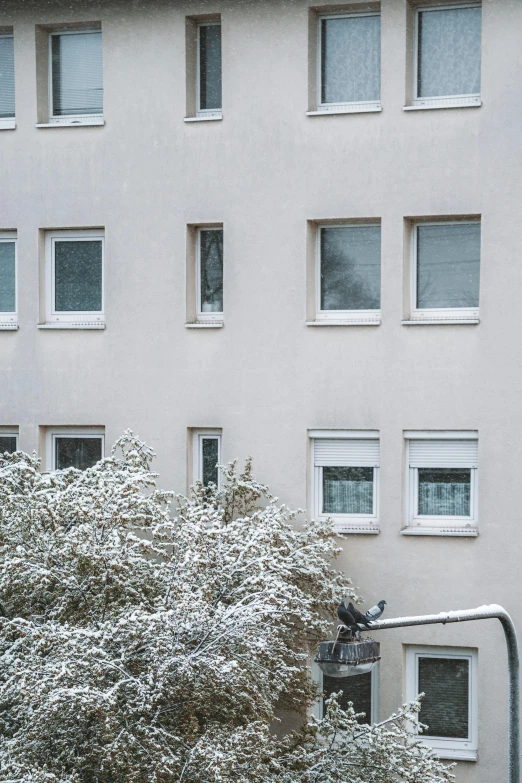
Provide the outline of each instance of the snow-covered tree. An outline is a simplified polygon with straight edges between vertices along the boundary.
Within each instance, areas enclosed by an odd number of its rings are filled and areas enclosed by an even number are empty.
[[[321,639],[327,638],[335,608],[341,597],[358,598],[349,578],[331,568],[332,559],[338,552],[330,526],[322,521],[296,525],[295,513],[282,506],[252,476],[250,461],[242,473],[232,464],[223,469],[223,488],[196,486],[189,499],[158,490],[151,468],[153,452],[128,431],[115,446],[111,455],[83,473],[73,468],[42,475],[37,458],[20,453],[0,456],[0,781],[47,783],[307,783],[441,783],[453,776],[410,734],[409,721],[419,704],[408,705],[382,724],[361,727],[351,709],[344,713],[333,697],[324,720],[306,719],[314,692],[307,661]],[[301,729],[285,735],[274,731],[278,716],[287,711],[303,715]]]

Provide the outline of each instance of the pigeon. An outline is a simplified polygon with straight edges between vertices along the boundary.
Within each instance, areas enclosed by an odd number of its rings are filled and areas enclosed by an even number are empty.
[[[374,621],[380,618],[384,611],[384,606],[388,603],[384,600],[381,600],[374,606],[366,612],[366,618],[371,621]]]
[[[356,627],[356,622],[354,617],[345,605],[344,600],[342,600],[339,605],[337,609],[337,615],[339,619],[346,626],[351,628]]]
[[[367,627],[370,627],[370,623],[368,619],[355,608],[351,602],[350,602],[348,606],[348,610],[350,614],[354,617],[356,623],[359,623]]]

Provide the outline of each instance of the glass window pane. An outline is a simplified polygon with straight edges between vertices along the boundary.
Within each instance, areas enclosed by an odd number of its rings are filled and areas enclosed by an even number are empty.
[[[332,693],[342,691],[342,695],[339,701],[341,708],[346,709],[349,701],[353,702],[353,706],[356,713],[365,713],[365,717],[358,718],[358,722],[367,724],[371,723],[371,694],[372,674],[369,672],[365,674],[343,678],[334,678],[323,674],[323,685],[324,699],[328,698]]]
[[[200,91],[200,110],[218,109],[222,108],[222,65],[221,42],[221,25],[201,25],[199,29]]]
[[[201,296],[201,309],[202,313],[211,312],[223,312],[223,229],[218,229],[200,230],[200,260]]]
[[[102,308],[102,240],[70,241],[60,241],[54,243],[55,305],[55,312],[100,312]]]
[[[374,472],[372,467],[323,467],[323,513],[342,514],[373,514],[373,492]]]
[[[84,470],[92,466],[102,458],[102,439],[94,437],[57,437],[55,440],[55,469],[60,470],[71,467],[73,467]]]
[[[207,438],[203,437],[201,440],[202,456],[202,483],[206,486],[210,483],[218,484],[218,467],[217,467],[219,460],[219,443],[218,438]]]
[[[418,690],[425,693],[421,706],[419,721],[429,727],[424,736],[435,737],[460,738],[466,739],[469,735],[469,660],[463,659],[419,657],[418,662]]]
[[[322,66],[321,103],[341,103],[375,101],[380,100],[380,16],[367,16],[321,19],[321,62]]]
[[[453,516],[470,516],[471,469],[443,468],[418,469],[418,515]]]
[[[418,97],[428,97],[480,94],[481,38],[481,7],[421,11],[418,16]]]
[[[417,227],[417,305],[418,309],[478,307],[479,303],[480,263],[480,223],[458,224],[422,225]]]
[[[15,95],[14,72],[14,40],[12,36],[0,36],[0,118],[14,118],[15,114]]]
[[[0,242],[0,312],[14,313],[16,309],[15,294],[15,241],[11,242]]]
[[[6,452],[10,453],[14,453],[17,447],[16,438],[15,436],[10,436],[0,435],[0,455]]]
[[[321,228],[321,310],[368,310],[380,308],[381,246],[381,232],[379,226],[343,226]]]
[[[93,114],[101,114],[103,110],[102,40],[101,32],[52,35],[52,82],[53,116]]]

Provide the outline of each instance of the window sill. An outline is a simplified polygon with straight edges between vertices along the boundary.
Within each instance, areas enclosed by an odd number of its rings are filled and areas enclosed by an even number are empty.
[[[433,748],[430,744],[429,746],[440,759],[448,760],[477,762],[478,758],[478,754],[476,750],[469,750]]]
[[[183,122],[199,122],[218,121],[222,121],[223,117],[222,113],[217,113],[217,114],[206,116],[203,115],[194,117],[185,117]]]
[[[328,107],[323,107],[313,111],[307,111],[305,116],[320,116],[346,114],[382,112],[382,107],[380,103],[374,102],[376,103],[357,103]]]
[[[405,325],[470,325],[475,325],[480,323],[480,318],[465,318],[461,319],[453,318],[427,319],[416,318],[418,319],[406,320],[402,320],[400,324]]]
[[[37,329],[51,330],[55,329],[68,330],[72,329],[89,330],[104,330],[106,326],[105,322],[61,322],[57,323],[46,323],[37,325]]]
[[[467,108],[479,108],[482,104],[481,100],[478,96],[477,98],[458,98],[441,100],[427,99],[411,105],[402,107],[404,111],[412,111],[438,109]]]
[[[188,329],[211,328],[224,328],[224,321],[217,321],[215,322],[204,322],[186,323],[184,327]]]
[[[433,536],[456,537],[464,537],[469,538],[478,536],[478,529],[469,527],[467,528],[450,527],[442,528],[419,527],[409,527],[403,528],[400,532],[401,535],[408,536]]]
[[[345,326],[378,326],[382,323],[380,319],[365,319],[343,320],[335,320],[323,320],[309,321],[305,322],[305,326],[318,327]]]
[[[63,122],[36,123],[35,128],[60,128],[81,127],[104,126],[105,122],[104,117],[94,117],[90,119],[74,120]]]
[[[14,118],[12,119],[0,119],[0,130],[12,130],[16,128],[16,123]]]
[[[361,525],[353,524],[355,525],[343,524],[334,524],[334,533],[337,535],[357,534],[376,535],[380,533],[380,529],[379,525]]]
[[[19,329],[19,326],[17,322],[0,322],[0,330],[7,331],[14,331]]]

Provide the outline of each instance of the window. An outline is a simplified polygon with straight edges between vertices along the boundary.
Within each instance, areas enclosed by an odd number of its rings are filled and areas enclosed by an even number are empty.
[[[407,440],[408,468],[408,525],[452,530],[464,527],[476,527],[478,519],[477,512],[477,484],[478,444],[476,432],[425,432],[405,432]]]
[[[18,448],[18,431],[16,428],[8,427],[0,427],[0,456],[5,453],[14,453]]]
[[[199,228],[197,234],[197,321],[223,321],[223,227],[210,227],[208,228]]]
[[[95,428],[49,428],[46,433],[46,465],[49,470],[61,470],[71,467],[83,470],[93,466],[104,457],[104,430]]]
[[[467,4],[420,8],[415,11],[416,27],[415,86],[414,105],[429,106],[475,105],[480,103],[481,33],[481,6],[477,4]]]
[[[221,462],[221,432],[218,430],[193,430],[193,481],[200,481],[206,486],[212,483],[219,487],[220,485],[220,472],[218,466]]]
[[[100,29],[53,32],[49,37],[49,62],[50,66],[49,89],[50,122],[66,124],[87,122],[91,124],[97,118],[101,123],[103,111],[102,33]]]
[[[355,712],[365,714],[358,719],[359,723],[374,723],[378,721],[379,715],[379,663],[371,671],[364,674],[342,678],[334,678],[323,673],[318,665],[313,663],[312,676],[317,683],[322,694],[314,706],[314,715],[321,720],[325,712],[325,701],[334,693],[343,692],[339,701],[341,708],[346,709],[348,702],[352,702]]]
[[[0,329],[16,329],[18,320],[17,312],[16,267],[16,233],[12,232],[0,232]]]
[[[355,111],[380,109],[380,16],[377,12],[363,14],[348,14],[319,17],[318,70],[319,110],[324,111],[342,109]]]
[[[15,127],[15,94],[14,71],[14,39],[12,33],[3,33],[0,29],[0,129],[11,129]]]
[[[317,234],[317,254],[318,258],[316,287],[317,295],[317,320],[354,321],[380,321],[381,241],[380,225],[357,224],[352,224],[319,226]]]
[[[480,258],[481,228],[479,220],[413,224],[412,234],[412,280],[411,284],[412,298],[412,318],[422,320],[477,320],[479,312]]]
[[[431,747],[443,758],[475,760],[477,756],[478,741],[477,656],[476,650],[452,648],[434,648],[406,647],[406,697],[409,702],[420,693],[424,693],[418,720],[429,727],[422,734],[422,741]]]
[[[221,24],[216,22],[200,22],[197,26],[197,113],[201,117],[209,116],[221,116],[222,106],[222,62],[221,39]]]
[[[379,432],[373,431],[326,431],[311,431],[313,471],[313,507],[316,518],[333,518],[338,532],[378,532],[378,481],[380,458]]]
[[[102,230],[85,230],[83,231],[68,231],[46,232],[46,320],[49,325],[64,326],[64,328],[79,327],[104,328],[103,268],[104,264],[104,235]]]

